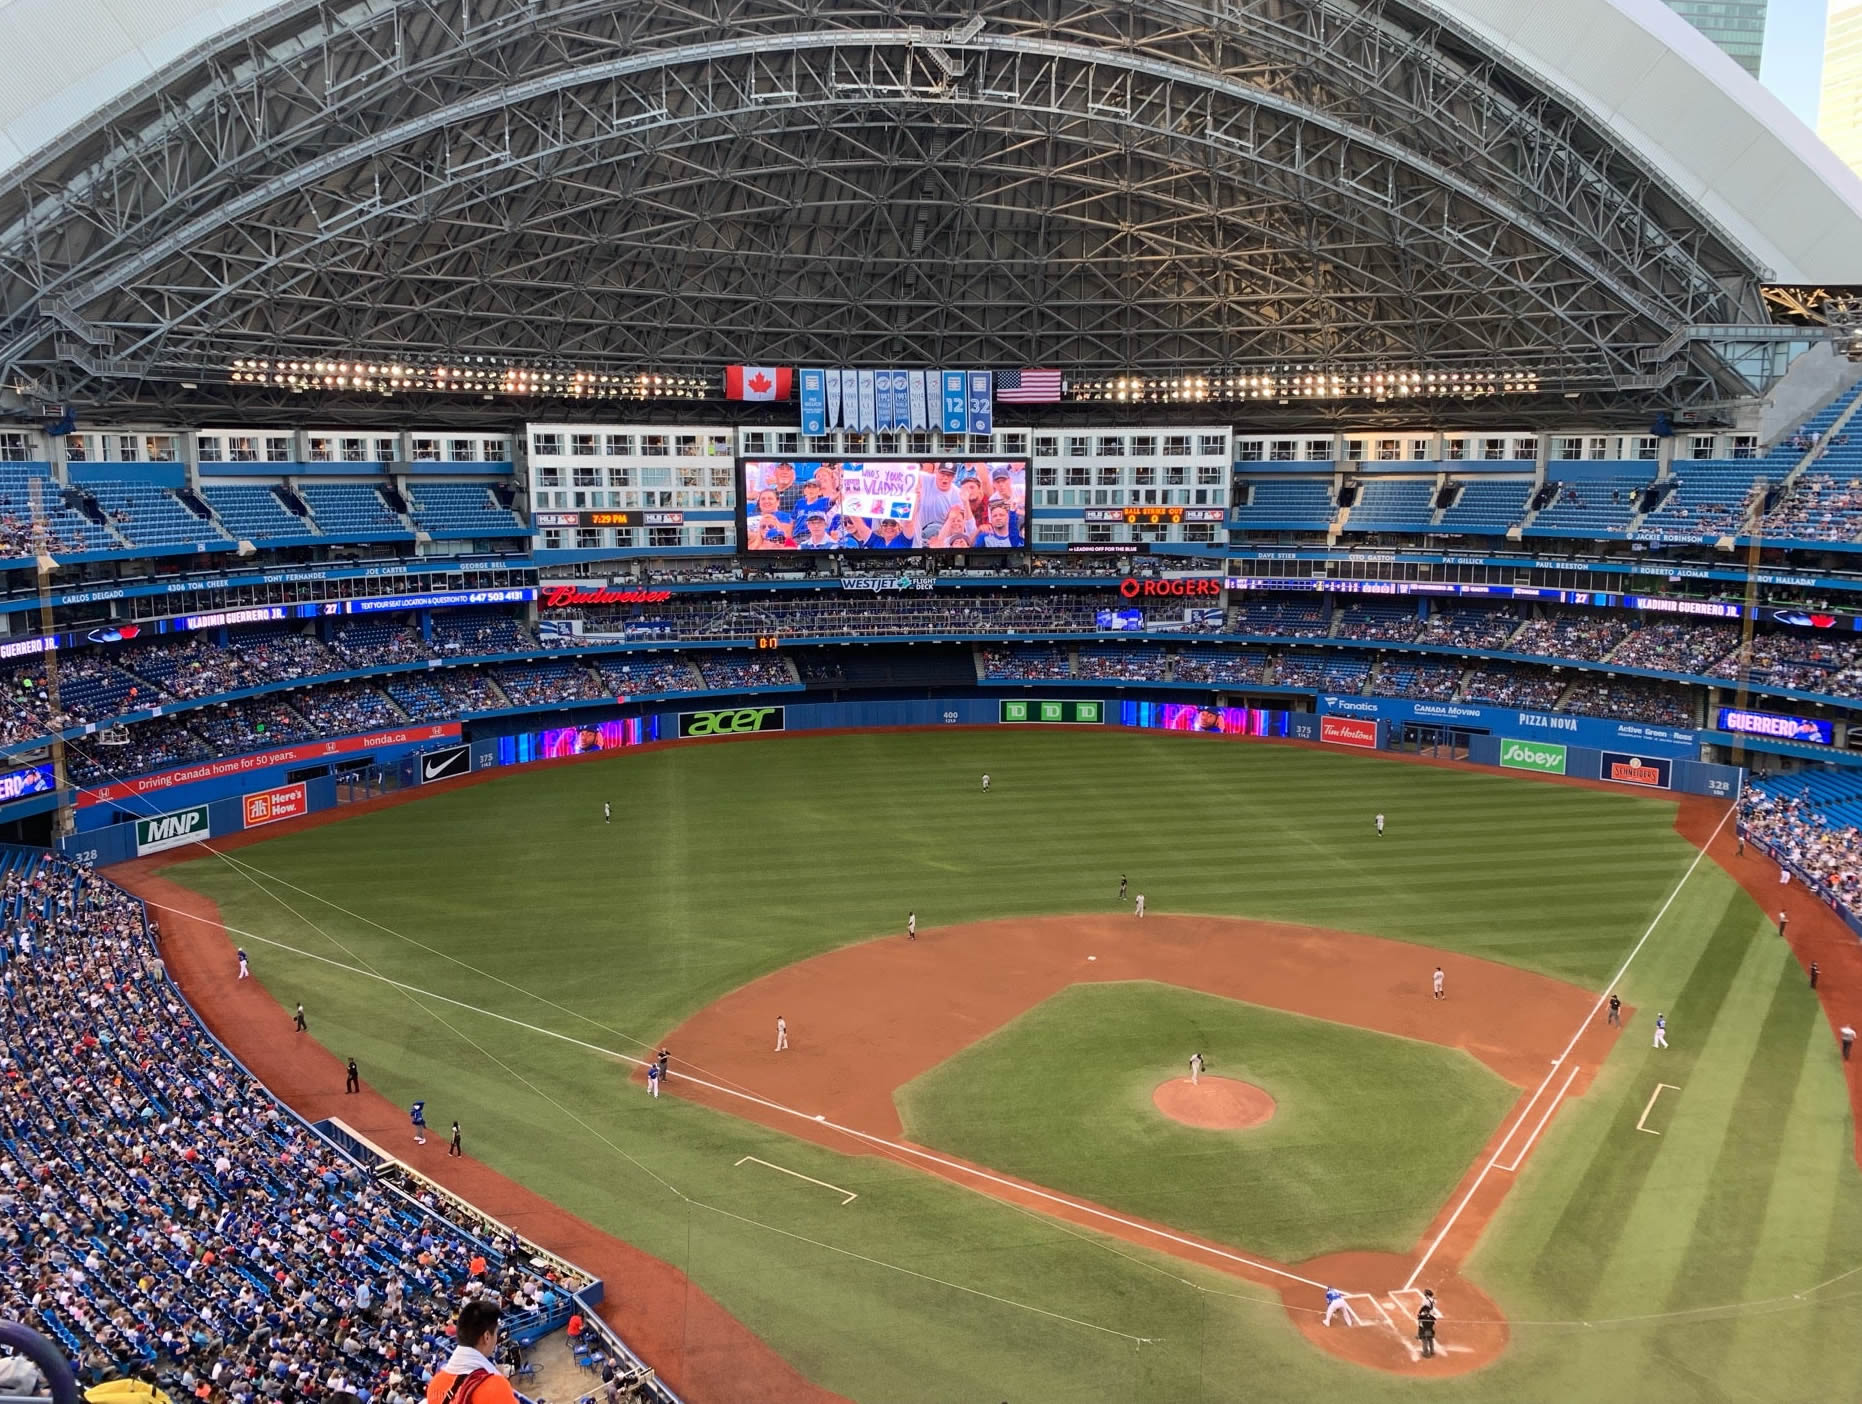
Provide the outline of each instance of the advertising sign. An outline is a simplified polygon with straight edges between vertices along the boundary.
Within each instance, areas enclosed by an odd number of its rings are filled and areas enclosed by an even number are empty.
[[[1119,720],[1121,725],[1237,736],[1262,737],[1280,737],[1288,735],[1288,712],[1229,707],[1218,708],[1193,704],[1125,701],[1121,703]]]
[[[680,713],[678,719],[678,737],[685,739],[784,731],[785,727],[785,707],[769,706]]]
[[[1101,609],[1096,612],[1096,628],[1101,631],[1124,632],[1142,632],[1145,627],[1145,612],[1138,609],[1127,609],[1113,610]]]
[[[424,784],[470,773],[470,746],[463,745],[422,753],[419,759],[419,783]]]
[[[243,826],[248,829],[299,816],[308,812],[306,786],[302,782],[243,796]]]
[[[1834,744],[1833,723],[1822,720],[1721,706],[1717,713],[1717,729],[1725,731],[1828,746]]]
[[[1671,783],[1671,762],[1668,758],[1640,757],[1620,752],[1604,751],[1601,755],[1601,777],[1615,782],[1654,788],[1669,788]]]
[[[663,589],[613,588],[604,586],[590,587],[578,585],[551,584],[541,587],[540,598],[541,607],[549,609],[588,606],[665,603],[671,599],[672,591]]]
[[[1000,723],[1005,724],[1059,724],[1098,725],[1105,721],[1104,703],[1100,700],[1072,699],[1050,700],[1003,699],[1000,703]]]
[[[1565,775],[1567,765],[1567,749],[1564,745],[1508,738],[1501,739],[1500,762],[1501,767],[1528,770],[1546,774]]]
[[[1222,577],[1185,577],[1163,578],[1126,577],[1119,582],[1119,592],[1126,599],[1146,598],[1209,599],[1219,597],[1223,592],[1225,583]]]
[[[1378,746],[1378,723],[1374,720],[1328,715],[1321,717],[1321,740],[1330,743],[1374,749]]]
[[[136,844],[138,857],[192,843],[210,837],[209,811],[207,805],[198,805],[169,814],[136,820]]]

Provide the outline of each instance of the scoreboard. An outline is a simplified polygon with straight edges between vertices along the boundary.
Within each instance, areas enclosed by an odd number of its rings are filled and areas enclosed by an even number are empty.
[[[1089,523],[1120,523],[1145,526],[1176,525],[1187,522],[1222,523],[1226,521],[1226,510],[1222,508],[1197,508],[1178,506],[1136,505],[1116,508],[1086,508],[1082,518]]]
[[[579,511],[538,511],[533,513],[533,522],[536,527],[566,528],[665,526],[679,526],[685,524],[685,513],[681,511],[583,510]]]

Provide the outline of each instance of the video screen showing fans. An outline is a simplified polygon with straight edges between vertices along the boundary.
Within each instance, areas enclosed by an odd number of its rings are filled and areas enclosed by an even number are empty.
[[[744,549],[756,552],[896,550],[942,552],[1025,548],[1027,538],[1027,465],[1025,460],[980,459],[758,459],[742,461]]]

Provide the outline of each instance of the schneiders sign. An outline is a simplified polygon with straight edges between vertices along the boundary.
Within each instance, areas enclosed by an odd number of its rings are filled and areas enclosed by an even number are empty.
[[[1507,738],[1501,741],[1500,765],[1505,768],[1515,768],[1556,775],[1565,775],[1567,765],[1567,747],[1563,745]]]
[[[785,727],[785,707],[773,706],[680,713],[678,717],[678,738],[685,739],[784,731]]]

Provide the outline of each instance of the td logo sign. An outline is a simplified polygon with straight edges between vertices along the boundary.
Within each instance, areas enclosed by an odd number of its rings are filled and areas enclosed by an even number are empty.
[[[785,708],[780,706],[679,713],[679,739],[686,739],[784,731],[785,727]]]
[[[1566,773],[1567,748],[1563,745],[1513,739],[1503,739],[1500,760],[1501,767],[1523,769],[1549,774],[1562,775]]]

